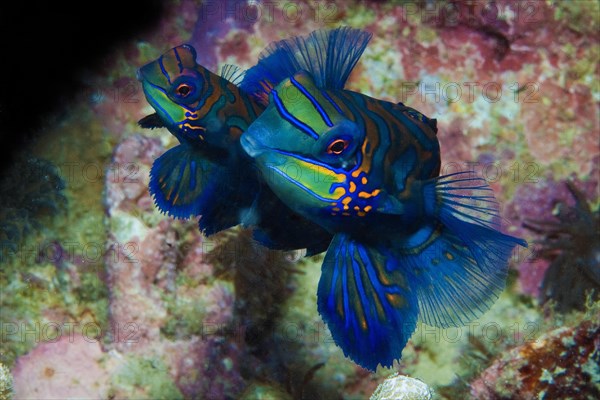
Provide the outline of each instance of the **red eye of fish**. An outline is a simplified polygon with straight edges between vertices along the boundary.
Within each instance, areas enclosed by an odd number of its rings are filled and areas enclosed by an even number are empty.
[[[340,139],[336,139],[330,143],[327,149],[327,153],[330,154],[338,155],[342,153],[348,146],[349,145],[349,141],[348,140]]]
[[[179,85],[176,90],[176,93],[182,97],[185,97],[190,94],[192,90],[191,86],[185,83],[183,83]]]

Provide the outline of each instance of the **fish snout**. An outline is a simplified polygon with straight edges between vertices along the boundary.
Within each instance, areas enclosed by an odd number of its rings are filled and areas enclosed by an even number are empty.
[[[259,142],[254,135],[253,136],[249,130],[242,135],[240,139],[240,143],[245,152],[251,157],[254,158],[261,154],[264,150],[264,145]]]

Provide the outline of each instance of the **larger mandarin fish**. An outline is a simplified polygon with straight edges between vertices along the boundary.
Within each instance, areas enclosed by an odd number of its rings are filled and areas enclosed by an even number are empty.
[[[465,171],[440,177],[440,150],[435,121],[400,103],[396,104],[347,90],[332,88],[341,74],[307,65],[306,59],[317,59],[330,51],[343,51],[344,47],[328,49],[310,36],[302,40],[287,40],[272,45],[256,67],[248,71],[249,80],[242,82],[242,87],[262,86],[269,105],[242,135],[241,143],[248,154],[254,158],[274,192],[287,204],[302,215],[320,224],[335,236],[324,258],[318,289],[318,311],[326,322],[334,340],[347,356],[366,369],[375,370],[379,364],[386,368],[398,360],[419,319],[426,324],[438,327],[459,326],[477,318],[489,308],[504,288],[510,254],[515,245],[527,246],[525,241],[500,232],[498,205],[491,190],[483,179]],[[354,31],[344,31],[347,43],[354,40]],[[285,71],[298,71],[285,77]]]
[[[191,45],[182,45],[172,49],[139,69],[138,73],[147,101],[157,112],[140,120],[140,126],[147,128],[165,127],[181,142],[154,161],[151,169],[149,189],[158,208],[165,213],[180,219],[201,215],[199,227],[207,236],[240,223],[255,227],[254,236],[261,243],[273,249],[286,250],[308,248],[308,254],[323,252],[331,241],[331,235],[318,225],[300,216],[284,205],[260,179],[251,159],[242,151],[239,142],[240,135],[265,108],[234,83],[241,75],[235,67],[227,66],[221,76],[213,73],[196,62],[196,51]]]

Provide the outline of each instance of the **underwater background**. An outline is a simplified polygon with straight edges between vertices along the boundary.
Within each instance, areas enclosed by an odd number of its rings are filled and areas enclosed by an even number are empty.
[[[600,6],[597,1],[288,1],[188,1],[164,2],[159,17],[105,50],[94,66],[67,78],[77,90],[70,91],[21,149],[5,159],[0,191],[0,399],[177,399],[367,399],[384,383],[372,398],[579,399],[600,399],[600,220],[599,216],[600,142],[599,102]],[[528,240],[530,248],[514,250],[507,288],[489,312],[462,328],[439,329],[419,324],[396,366],[371,374],[343,356],[317,312],[316,293],[323,255],[303,257],[303,253],[270,251],[254,243],[249,231],[237,227],[206,238],[199,233],[196,220],[175,220],[159,213],[148,192],[149,170],[153,160],[178,143],[166,129],[145,130],[136,121],[154,112],[144,98],[135,70],[177,45],[190,42],[198,51],[198,62],[216,73],[226,62],[249,69],[269,42],[338,26],[352,26],[374,34],[350,78],[347,88],[376,98],[403,103],[438,121],[443,174],[471,168],[487,180],[501,204],[504,231]],[[93,52],[100,35],[88,38],[84,52]],[[390,377],[395,372],[418,380]]]

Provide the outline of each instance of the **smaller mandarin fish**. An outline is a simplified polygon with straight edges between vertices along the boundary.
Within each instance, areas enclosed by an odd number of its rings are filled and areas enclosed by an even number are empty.
[[[303,39],[286,40],[270,46],[255,69],[249,69],[251,80],[242,82],[242,87],[262,86],[269,105],[242,135],[241,143],[246,152],[253,157],[275,193],[292,209],[321,225],[334,235],[323,261],[317,296],[319,312],[326,322],[337,345],[356,363],[374,372],[378,365],[388,367],[398,360],[419,319],[426,324],[438,327],[459,326],[477,318],[489,308],[504,288],[511,251],[517,245],[527,246],[525,241],[500,232],[498,206],[492,191],[483,180],[465,171],[440,177],[440,151],[435,121],[404,105],[375,99],[362,94],[342,89],[336,81],[345,71],[320,69],[321,63],[307,65],[304,60],[320,60],[350,49],[342,43],[354,43],[357,33],[353,30],[337,30],[339,45],[334,49],[323,45],[320,32]],[[282,80],[270,80],[284,70],[297,70]]]
[[[209,235],[241,223],[255,227],[254,236],[259,242],[273,249],[287,250],[307,248],[309,254],[324,251],[330,242],[332,236],[318,225],[300,216],[283,204],[261,180],[252,160],[242,150],[239,143],[240,135],[265,108],[234,84],[242,75],[236,67],[226,66],[221,77],[196,63],[196,50],[191,45],[182,45],[171,50],[139,69],[138,73],[147,101],[157,112],[140,120],[140,126],[147,128],[166,127],[181,143],[169,150],[156,160],[152,166],[149,188],[157,207],[164,213],[179,218],[185,218],[201,215],[199,226],[204,233]]]

